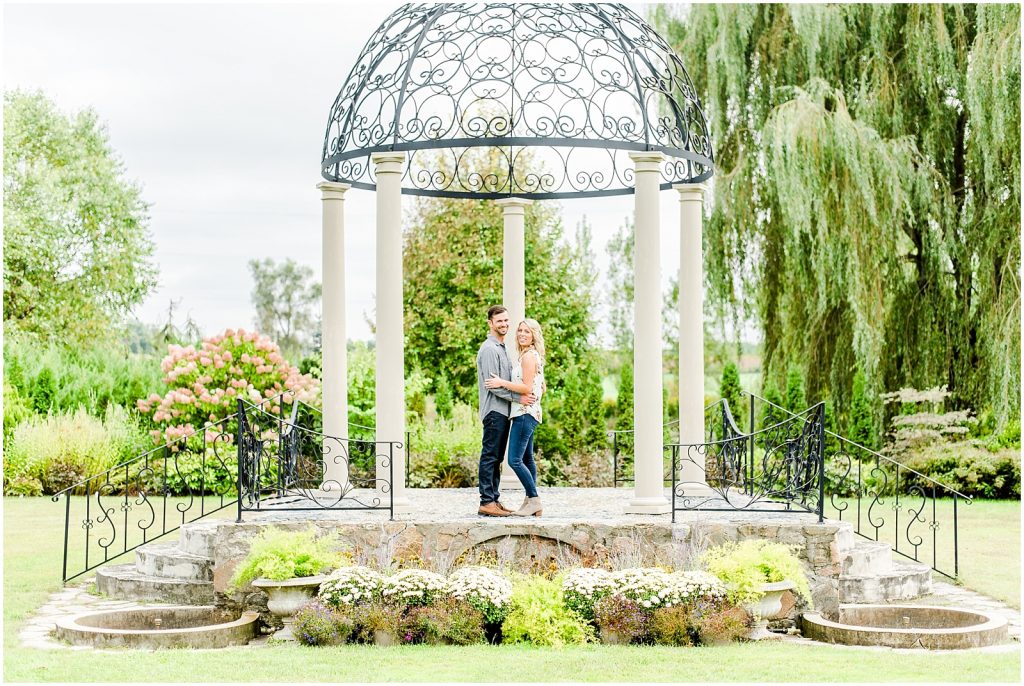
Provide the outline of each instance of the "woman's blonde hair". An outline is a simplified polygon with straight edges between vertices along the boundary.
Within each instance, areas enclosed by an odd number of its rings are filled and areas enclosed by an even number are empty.
[[[544,360],[546,352],[541,326],[537,320],[528,318],[523,320],[520,324],[526,324],[533,334],[533,344],[531,347],[535,348],[542,364]],[[520,358],[529,348],[524,349],[519,345],[517,337],[516,344]],[[519,328],[517,324],[517,333]]]

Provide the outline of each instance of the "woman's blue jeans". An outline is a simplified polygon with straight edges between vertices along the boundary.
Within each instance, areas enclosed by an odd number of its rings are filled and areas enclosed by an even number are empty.
[[[534,434],[539,423],[532,415],[525,414],[512,419],[509,436],[508,453],[508,463],[524,486],[527,497],[539,497],[536,487],[537,473],[536,464],[534,458]]]

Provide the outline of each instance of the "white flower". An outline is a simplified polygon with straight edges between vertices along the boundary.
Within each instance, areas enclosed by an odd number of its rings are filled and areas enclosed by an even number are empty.
[[[333,573],[321,586],[319,597],[331,605],[353,604],[356,600],[372,598],[374,594],[380,591],[383,579],[379,574],[366,567],[354,566],[340,568]]]

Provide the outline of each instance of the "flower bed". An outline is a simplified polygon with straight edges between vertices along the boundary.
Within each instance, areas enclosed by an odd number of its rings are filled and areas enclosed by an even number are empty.
[[[446,578],[428,570],[406,569],[386,576],[364,566],[339,568],[322,586],[318,598],[296,617],[295,634],[310,646],[354,642],[386,644],[421,643],[464,645],[488,641],[550,645],[597,642],[655,644],[680,646],[729,642],[744,635],[750,623],[746,612],[731,601],[725,585],[714,575],[701,571],[670,571],[658,568],[638,568],[613,571],[577,567],[548,580],[545,576],[516,574],[509,578],[493,568],[459,567]]]

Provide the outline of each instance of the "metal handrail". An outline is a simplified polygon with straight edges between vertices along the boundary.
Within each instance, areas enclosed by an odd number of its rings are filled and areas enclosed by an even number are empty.
[[[946,490],[951,494],[964,499],[969,502],[974,499],[970,496],[966,495],[947,485],[915,470],[881,453],[826,429],[826,435],[849,444],[868,453],[876,458],[897,466],[901,469],[912,473],[929,482]],[[740,392],[756,399],[792,416],[798,415],[781,406],[756,394],[745,391]]]

